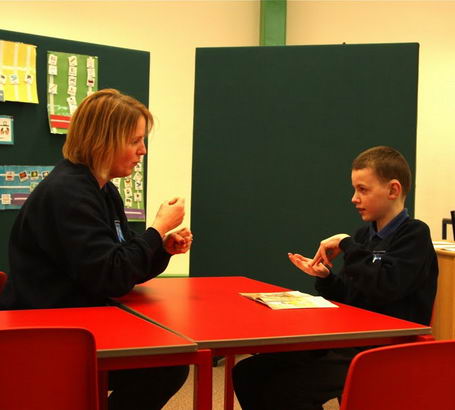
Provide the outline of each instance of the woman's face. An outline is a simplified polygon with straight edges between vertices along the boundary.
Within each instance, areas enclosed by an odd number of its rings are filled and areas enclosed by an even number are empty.
[[[135,132],[127,140],[125,146],[121,148],[116,152],[109,174],[109,179],[128,176],[132,173],[134,168],[141,160],[142,156],[146,154],[146,149],[144,140],[146,132],[146,123],[145,119],[142,115],[138,121]]]

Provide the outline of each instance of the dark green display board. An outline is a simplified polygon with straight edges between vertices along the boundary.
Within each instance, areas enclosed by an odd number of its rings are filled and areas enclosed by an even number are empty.
[[[352,233],[362,222],[351,203],[352,189],[350,178],[351,160],[361,151],[374,145],[391,145],[406,155],[414,174],[415,167],[418,67],[418,44],[347,45],[221,48],[205,48],[196,50],[196,74],[191,222],[195,239],[191,253],[190,276],[224,275],[242,275],[305,291],[313,291],[313,280],[288,262],[287,252],[297,252],[312,257],[320,240],[337,233]],[[408,195],[407,206],[412,215],[414,206],[414,190]]]
[[[0,145],[0,165],[54,165],[62,158],[61,151],[65,136],[50,133],[47,112],[46,76],[47,70],[47,51],[56,51],[90,55],[99,57],[98,88],[115,88],[129,95],[134,96],[148,107],[150,54],[148,52],[100,45],[0,30],[0,39],[10,41],[37,45],[37,58],[36,63],[39,104],[35,104],[11,102],[0,102],[0,114],[13,116],[15,133],[14,145]],[[0,211],[0,270],[8,271],[7,248],[9,233],[18,211],[14,210]],[[131,223],[132,229],[143,229],[144,223]]]

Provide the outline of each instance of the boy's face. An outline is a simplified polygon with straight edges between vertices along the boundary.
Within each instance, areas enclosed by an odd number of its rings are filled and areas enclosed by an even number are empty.
[[[351,177],[354,190],[354,194],[352,198],[352,202],[358,211],[363,221],[373,222],[376,221],[378,228],[383,226],[389,222],[395,211],[394,207],[396,196],[394,195],[391,182],[382,182],[377,176],[375,172],[372,168],[366,168],[362,169],[356,169],[352,170]]]

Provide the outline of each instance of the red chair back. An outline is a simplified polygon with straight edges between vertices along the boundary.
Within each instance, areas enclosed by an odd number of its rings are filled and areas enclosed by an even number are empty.
[[[349,369],[343,393],[340,410],[414,410],[455,409],[454,383],[455,379],[455,340],[448,341],[435,341],[386,346],[369,350],[361,353],[354,358]]]
[[[71,328],[19,328],[0,330],[0,409],[9,410],[47,410],[51,409],[66,410],[98,410],[97,366],[95,342],[92,334],[87,329]]]
[[[1,271],[0,272],[0,293],[1,293],[6,283],[7,278],[7,274],[5,272]]]

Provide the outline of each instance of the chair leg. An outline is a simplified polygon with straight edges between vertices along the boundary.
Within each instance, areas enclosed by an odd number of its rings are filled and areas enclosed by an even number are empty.
[[[108,371],[99,371],[98,374],[98,380],[99,402],[99,410],[107,410],[108,408]]]

